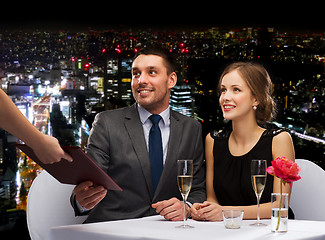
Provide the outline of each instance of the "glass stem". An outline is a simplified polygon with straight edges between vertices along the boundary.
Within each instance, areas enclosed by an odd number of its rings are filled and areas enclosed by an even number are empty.
[[[186,219],[186,200],[183,196],[184,210],[183,224],[184,228],[185,227]]]
[[[259,225],[260,221],[260,196],[257,196],[257,222]]]

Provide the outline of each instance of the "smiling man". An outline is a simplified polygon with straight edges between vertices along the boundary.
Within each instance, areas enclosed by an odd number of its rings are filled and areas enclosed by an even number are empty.
[[[177,84],[177,77],[173,61],[168,50],[160,47],[148,47],[139,52],[134,58],[132,66],[132,92],[136,103],[129,107],[99,113],[96,117],[88,141],[87,152],[99,165],[105,171],[122,187],[123,192],[108,191],[101,186],[95,186],[89,181],[79,184],[75,189],[70,199],[77,215],[90,214],[85,222],[92,222],[136,218],[160,214],[166,219],[174,221],[182,221],[184,216],[182,199],[178,189],[176,169],[178,159],[192,159],[194,164],[192,189],[188,198],[189,203],[202,201],[206,199],[205,186],[205,171],[203,167],[203,150],[201,125],[193,119],[172,111],[169,106],[170,90]],[[187,207],[188,216],[191,208]]]
[[[158,114],[165,110],[169,105],[170,89],[176,85],[177,80],[177,76],[172,66],[165,60],[161,57],[157,55],[146,55],[142,54],[137,56],[133,62],[132,69],[132,89],[133,95],[139,105],[140,105],[153,114]]]

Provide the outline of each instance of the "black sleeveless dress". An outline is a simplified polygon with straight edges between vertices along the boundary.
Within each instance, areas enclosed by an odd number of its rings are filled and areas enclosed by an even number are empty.
[[[230,152],[228,144],[231,131],[231,129],[221,131],[221,132],[212,131],[210,134],[214,141],[213,153],[214,159],[214,179],[213,183],[215,194],[220,205],[225,206],[243,206],[256,205],[257,201],[255,193],[252,187],[250,170],[251,160],[256,160],[260,159],[267,160],[267,166],[271,166],[272,156],[272,143],[273,137],[286,130],[275,127],[269,127],[264,132],[255,146],[247,153],[241,156],[233,156]],[[261,197],[260,203],[266,203],[271,201],[271,194],[273,191],[273,185],[274,177],[268,174],[267,175],[266,185]],[[288,217],[293,218],[293,214],[291,210]]]

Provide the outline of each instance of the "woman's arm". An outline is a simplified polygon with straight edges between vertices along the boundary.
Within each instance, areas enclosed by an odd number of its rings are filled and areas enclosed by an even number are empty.
[[[24,116],[2,89],[0,89],[0,127],[9,132],[15,136],[20,139],[33,149],[36,154],[42,162],[47,163],[51,163],[60,161],[62,157],[63,158],[69,161],[73,161],[72,160],[71,156],[63,151],[58,142],[55,138],[48,135],[43,134],[34,127]]]
[[[213,152],[214,140],[209,133],[206,137],[205,153],[206,161],[206,183],[207,197],[207,201],[216,202],[218,202],[216,197],[213,184],[214,178],[214,159]]]
[[[289,133],[287,132],[281,132],[281,133],[277,135],[273,138],[272,147],[273,160],[279,157],[285,157],[293,161],[295,161],[295,153],[292,139]],[[280,179],[276,177],[274,177],[274,179],[273,192],[278,193],[280,192]],[[283,193],[288,193],[289,195],[289,201],[290,199],[291,189],[288,183],[284,185],[282,185],[282,189]]]
[[[211,202],[218,203],[215,193],[213,185],[214,175],[214,159],[213,152],[214,140],[209,133],[206,137],[205,151],[206,167],[206,183],[207,199],[208,200],[203,203],[196,203],[192,205],[191,210],[191,215],[193,219],[198,220],[206,220],[203,215],[201,215],[202,210],[200,210],[204,207],[204,203],[209,202]]]

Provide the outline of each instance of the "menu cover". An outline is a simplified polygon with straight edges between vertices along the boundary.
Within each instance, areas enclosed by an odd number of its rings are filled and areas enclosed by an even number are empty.
[[[16,144],[16,147],[23,151],[29,157],[43,168],[61,183],[77,185],[83,182],[88,180],[92,181],[95,185],[104,187],[109,190],[122,191],[122,188],[109,176],[79,147],[70,147],[62,146],[62,149],[69,154],[73,159],[72,163],[67,161],[63,159],[59,162],[54,163],[50,164],[46,164],[40,161],[37,157],[33,150],[28,146],[24,144]]]

